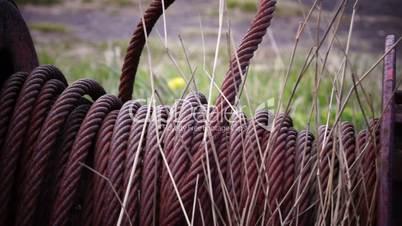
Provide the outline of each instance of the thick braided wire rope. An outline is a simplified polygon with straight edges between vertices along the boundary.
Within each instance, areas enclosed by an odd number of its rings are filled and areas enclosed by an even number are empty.
[[[17,165],[23,144],[24,139],[29,126],[30,117],[41,90],[41,87],[45,84],[47,80],[54,79],[61,80],[65,85],[66,83],[64,78],[59,70],[54,67],[48,66],[42,66],[35,69],[27,79],[24,84],[21,95],[22,98],[18,98],[14,111],[3,147],[1,150],[0,169],[0,174],[2,179],[0,183],[0,187],[2,190],[0,197],[1,202],[0,207],[0,222],[4,222],[6,213],[8,210],[7,206],[11,200],[11,196],[10,193],[15,183]]]
[[[275,0],[260,0],[257,14],[253,20],[249,29],[243,39],[236,53],[232,58],[230,63],[228,72],[226,74],[221,88],[222,92],[218,97],[215,104],[218,113],[214,121],[225,124],[230,117],[226,116],[232,111],[230,106],[235,104],[235,99],[239,92],[240,86],[244,79],[243,77],[249,65],[250,61],[266,33],[267,29],[270,25],[276,2]]]
[[[27,131],[26,140],[20,158],[19,163],[19,167],[17,175],[17,183],[21,184],[25,176],[30,169],[28,163],[34,152],[34,146],[39,135],[42,126],[46,118],[46,117],[57,98],[66,87],[60,80],[52,79],[46,82],[43,87],[36,102],[32,112],[32,117],[30,120],[30,125]],[[73,141],[75,134],[75,130],[77,130],[81,124],[82,120],[73,120],[70,122],[75,123],[65,127],[66,129],[67,127],[70,133],[68,136],[63,136],[63,147],[69,146],[68,141]],[[53,190],[54,186],[50,184],[48,193],[53,195],[54,191]],[[87,109],[83,109],[81,114],[77,114],[78,119],[82,118],[81,117],[83,111],[85,114]],[[56,176],[58,170],[63,167],[58,167],[54,169]],[[19,186],[19,192],[17,196],[19,197],[20,192],[23,190],[22,186]],[[44,210],[50,208],[45,204],[42,209]],[[46,214],[45,216],[40,218],[45,218]],[[49,197],[53,197],[52,195]]]
[[[331,129],[326,125],[319,127],[319,138],[318,142],[319,158],[319,182],[321,193],[325,196],[332,192],[332,187],[328,186],[334,181],[335,175],[330,173],[331,170],[336,171],[336,164],[337,160],[335,155],[333,151],[334,145],[333,135],[329,133]]]
[[[135,76],[140,59],[141,53],[146,42],[146,36],[148,36],[152,29],[163,12],[163,6],[166,10],[175,0],[153,0],[145,12],[142,19],[138,24],[136,29],[129,43],[126,56],[125,56],[120,79],[119,92],[119,97],[123,102],[130,100],[132,97],[133,88],[135,79]]]
[[[163,147],[162,138],[162,134],[166,126],[169,110],[166,106],[158,106],[155,115],[156,122],[153,119],[149,126],[149,129],[147,134],[145,150],[143,161],[143,166],[141,186],[141,194],[140,225],[159,225],[159,216],[160,208],[159,210],[160,190],[160,178],[162,170],[162,161],[160,151]]]
[[[60,142],[60,146],[57,151],[57,156],[52,161],[50,169],[53,171],[53,175],[48,184],[49,189],[46,195],[50,198],[46,206],[42,206],[42,211],[38,218],[41,219],[42,224],[48,224],[50,219],[50,213],[54,203],[58,189],[62,181],[58,179],[62,177],[68,161],[69,156],[79,130],[84,119],[90,108],[90,104],[82,104],[75,108],[68,117],[66,122],[63,128],[63,134]]]
[[[344,196],[343,195],[342,199],[345,204],[341,206],[340,212],[344,217],[340,223],[341,224],[351,225],[353,221],[353,209],[355,205],[356,198],[355,197],[356,195],[354,191],[356,187],[351,187],[357,183],[353,180],[356,180],[355,176],[356,174],[352,172],[356,170],[355,164],[356,162],[356,144],[354,127],[351,123],[347,122],[343,122],[340,127],[341,131],[341,149],[341,158],[344,165],[342,173],[342,188]]]
[[[116,225],[120,212],[123,208],[123,225],[186,225],[185,213],[195,225],[309,225],[320,213],[320,200],[312,192],[320,190],[324,197],[330,192],[357,188],[363,191],[358,198],[357,211],[362,218],[363,225],[369,225],[374,222],[372,217],[376,183],[376,156],[379,146],[379,130],[374,122],[357,140],[357,148],[364,161],[358,163],[359,171],[355,166],[354,130],[350,123],[340,123],[340,133],[329,134],[329,128],[324,126],[319,129],[319,139],[315,143],[313,136],[305,131],[298,133],[292,126],[292,121],[288,114],[279,114],[270,128],[271,115],[266,111],[259,111],[249,120],[241,113],[235,113],[233,124],[229,122],[231,111],[250,60],[262,39],[271,20],[275,1],[261,0],[258,13],[231,62],[215,107],[208,108],[206,99],[201,93],[191,93],[183,100],[178,101],[170,110],[165,106],[141,106],[137,101],[130,101],[135,73],[146,37],[162,12],[162,2],[155,0],[145,14],[144,21],[139,24],[130,45],[123,69],[119,98],[105,94],[104,89],[92,80],[81,80],[68,87],[63,75],[54,66],[40,66],[29,75],[18,73],[10,77],[1,89],[2,99],[0,113],[6,120],[0,119],[5,128],[0,128],[0,173],[6,180],[0,184],[5,193],[0,195],[0,220],[8,225]],[[342,175],[346,169],[336,162],[343,153],[350,183],[344,188],[332,183],[338,172]],[[361,182],[355,179],[358,173],[364,175]],[[126,205],[122,206],[124,196],[127,195]],[[166,8],[174,1],[165,1]],[[315,152],[318,156],[315,168]],[[333,219],[339,223],[343,218]],[[86,96],[90,97],[94,102],[87,100]],[[315,180],[320,184],[317,190]],[[125,101],[123,107],[119,99]],[[147,28],[144,34],[143,23]]]
[[[96,137],[102,122],[108,113],[121,107],[121,103],[118,99],[111,95],[104,95],[94,102],[88,112],[81,126],[74,143],[67,164],[68,167],[64,170],[64,173],[61,179],[61,185],[58,191],[53,210],[50,223],[53,225],[66,225],[67,223],[65,220],[71,211],[74,204],[74,199],[77,194],[77,189],[79,183],[83,166],[89,160],[86,160],[87,156],[92,152]]]
[[[167,164],[162,167],[161,182],[160,188],[161,194],[165,194],[165,191],[169,188],[167,188],[171,182],[168,171],[167,167],[173,164],[173,158],[174,154],[173,149],[175,144],[175,140],[176,134],[178,127],[177,128],[178,119],[183,101],[179,100],[172,106],[165,130],[163,134],[164,152],[165,157]],[[161,195],[160,200],[161,198],[161,204],[160,208],[161,210],[160,215],[163,216],[164,207],[164,203],[166,203],[168,199],[166,195]]]
[[[23,181],[26,186],[22,191],[21,198],[17,212],[18,215],[17,220],[17,225],[28,225],[34,216],[34,212],[40,201],[38,199],[44,179],[47,173],[46,169],[48,165],[48,161],[54,154],[54,148],[56,144],[57,138],[60,134],[62,126],[65,122],[66,116],[68,116],[75,107],[80,103],[81,99],[84,95],[89,95],[95,100],[106,92],[95,82],[91,80],[79,80],[69,87],[62,93],[53,106],[46,119],[35,146],[34,154],[28,164],[31,170],[27,174]]]
[[[174,177],[175,182],[179,184],[183,178],[183,174],[187,172],[188,169],[191,162],[191,157],[194,151],[192,145],[194,129],[195,125],[196,127],[197,120],[196,116],[201,104],[205,103],[205,101],[199,100],[198,95],[195,93],[187,96],[184,100],[179,114],[177,120],[178,120],[177,131],[175,138],[174,137],[175,142],[173,148],[172,157],[168,160],[171,160],[171,171]],[[170,193],[174,196],[173,188],[170,186],[163,191],[167,193],[164,194],[169,197]],[[188,128],[186,129],[180,129],[182,128]]]
[[[221,139],[216,149],[217,154],[216,159],[213,160],[215,164],[212,168],[211,174],[216,176],[212,178],[213,193],[214,200],[212,204],[217,208],[216,212],[220,217],[218,218],[222,225],[230,215],[226,210],[229,209],[229,202],[231,201],[226,199],[227,182],[226,180],[228,172],[227,172],[229,152],[229,138],[230,132],[229,127],[224,127],[224,130],[219,131]]]
[[[296,180],[295,199],[299,199],[295,203],[295,217],[294,221],[296,225],[307,226],[311,220],[311,212],[312,212],[309,208],[313,199],[311,199],[312,193],[311,187],[314,183],[313,179],[315,178],[311,171],[313,164],[313,144],[314,138],[312,134],[307,131],[302,131],[298,133],[296,141],[296,145],[295,160],[296,164],[295,169],[295,173],[298,177]]]
[[[94,170],[99,174],[94,176],[94,197],[93,195],[94,204],[93,225],[105,225],[105,215],[104,213],[106,208],[104,208],[107,204],[106,196],[106,192],[108,187],[107,181],[101,176],[107,176],[108,162],[110,151],[111,139],[113,132],[114,127],[120,110],[114,110],[108,114],[102,124],[96,143],[95,147],[94,166]]]
[[[137,111],[140,107],[139,103],[131,101],[125,103],[120,111],[116,120],[111,142],[108,168],[107,172],[107,176],[110,180],[112,188],[111,186],[107,192],[107,204],[105,215],[108,216],[105,220],[106,220],[106,225],[113,225],[117,220],[119,209],[121,206],[119,199],[123,197],[124,187],[123,188],[124,180],[124,173],[125,161],[128,145],[128,140],[132,122],[132,116],[136,114]]]
[[[230,200],[232,201],[232,205],[230,209],[230,212],[232,224],[239,224],[241,217],[241,207],[240,207],[242,187],[241,174],[243,170],[245,153],[243,151],[246,146],[246,134],[248,123],[246,116],[242,112],[234,115],[233,123],[231,127],[229,145],[230,143],[229,150],[228,166],[227,183]]]
[[[22,167],[27,166],[27,162],[32,154],[34,145],[39,135],[40,129],[46,118],[46,117],[50,110],[50,107],[53,105],[57,98],[65,88],[65,84],[59,80],[51,79],[46,82],[41,90],[38,98],[32,111],[33,113],[32,117],[30,120],[30,125],[27,131],[27,139],[24,145],[24,151],[22,154],[20,164]],[[22,169],[20,173],[19,180],[20,181],[22,180],[23,176],[28,169]],[[77,124],[80,125],[81,123]]]
[[[267,224],[271,224],[276,225],[280,224],[280,217],[282,214],[282,203],[286,193],[284,185],[286,180],[285,175],[285,165],[287,157],[287,143],[293,123],[290,117],[285,114],[281,114],[275,119],[271,136],[270,141],[270,147],[267,159],[266,160],[267,169],[268,187],[268,204],[266,216],[267,220],[266,219]],[[294,137],[291,141],[294,142]],[[296,136],[294,134],[290,136]]]
[[[260,167],[262,163],[261,154],[265,149],[266,141],[269,135],[267,128],[269,120],[269,113],[266,111],[258,111],[254,119],[250,122],[247,130],[244,159],[244,165],[241,177],[242,191],[240,204],[242,209],[246,210],[245,224],[255,224],[258,216],[261,212],[261,209],[254,208],[260,200],[255,200],[261,198],[261,178],[258,177]]]
[[[287,143],[286,148],[284,168],[284,179],[285,183],[284,183],[282,192],[283,196],[283,202],[281,205],[281,222],[286,222],[283,224],[288,225],[292,217],[293,216],[289,215],[293,213],[293,204],[295,201],[293,196],[295,185],[295,150],[296,146],[297,132],[294,128],[290,128],[287,135]]]
[[[362,211],[359,216],[362,216],[362,225],[375,225],[375,214],[377,183],[378,174],[377,169],[377,156],[379,152],[380,145],[378,120],[372,120],[368,129],[363,131],[359,136],[358,145],[359,152],[362,156],[362,162],[361,166],[363,182],[361,188],[361,196],[360,200],[361,204],[360,211]]]
[[[195,129],[197,122],[197,116],[202,113],[200,109],[206,102],[205,97],[198,93],[191,93],[183,101],[180,112],[177,118],[177,130],[174,138],[175,142],[170,156],[168,156],[170,170],[173,176],[173,180],[178,186],[182,186],[183,180],[187,174],[191,164],[191,157],[196,150],[193,148],[198,145],[193,145],[194,132],[198,132]],[[162,209],[162,213],[161,217],[164,219],[172,218],[173,219],[180,219],[182,215],[181,210],[174,207],[180,205],[172,183],[169,181],[163,189],[163,194],[167,199],[166,206]],[[162,224],[166,223],[165,221],[161,221]]]
[[[330,132],[331,128],[326,125],[321,125],[318,130],[319,135],[318,136],[318,190],[320,203],[318,207],[319,212],[317,221],[324,223],[331,219],[331,210],[328,206],[331,204],[333,191],[335,190],[335,184],[337,179],[338,167],[338,161],[337,156],[335,152],[336,148],[336,139],[334,142],[334,135]]]
[[[18,167],[15,185],[19,196],[16,215],[11,214],[5,217],[14,221],[19,225],[70,225],[82,222],[100,225],[115,225],[121,205],[121,200],[125,192],[134,157],[139,150],[139,163],[136,168],[126,210],[130,218],[122,222],[126,225],[150,224],[155,225],[166,225],[174,219],[179,224],[185,223],[180,208],[176,220],[166,210],[177,204],[177,194],[166,186],[172,186],[170,175],[163,190],[163,176],[166,166],[162,167],[161,151],[170,159],[169,170],[177,180],[178,188],[183,188],[190,172],[179,168],[185,166],[178,161],[184,157],[188,170],[197,156],[197,151],[205,144],[203,140],[207,107],[205,98],[200,93],[192,93],[184,100],[177,103],[170,114],[168,108],[162,106],[151,110],[150,122],[145,121],[149,107],[130,100],[122,108],[118,99],[110,95],[103,95],[103,91],[96,83],[89,80],[81,80],[61,92],[65,86],[60,80],[51,79],[44,82],[31,109],[39,109],[26,117],[41,119],[43,123],[28,123],[27,131],[33,130],[27,141],[35,140],[33,148],[25,147],[17,162],[26,162],[29,166]],[[270,113],[260,110],[248,124],[244,115],[240,114],[227,132],[215,133],[222,141],[216,146],[218,163],[211,154],[211,170],[213,178],[199,185],[196,197],[197,201],[194,224],[213,223],[213,213],[220,224],[231,222],[235,225],[254,223],[258,224],[274,224],[296,222],[300,225],[308,225],[318,212],[312,206],[316,201],[313,194],[315,176],[319,171],[314,171],[314,152],[320,153],[319,162],[329,158],[326,151],[342,146],[349,166],[355,157],[350,157],[354,138],[353,126],[349,123],[342,123],[339,139],[329,135],[328,128],[320,127],[320,138],[314,146],[312,135],[305,131],[298,133],[292,128],[291,119],[285,114],[279,114],[270,133]],[[379,133],[364,132],[357,140],[357,146],[365,160],[360,165],[367,174],[363,178],[365,186],[365,195],[357,200],[375,199],[375,162]],[[359,214],[372,210],[361,200],[357,206]],[[109,212],[112,202],[116,202],[115,220],[111,221]],[[228,199],[238,200],[238,209],[232,218],[230,208],[234,208],[236,202]],[[85,93],[93,97],[94,103],[81,98]],[[355,178],[362,171],[351,170],[350,178]],[[324,186],[328,176],[318,175],[319,180]],[[359,180],[350,180],[352,188],[357,188]],[[140,143],[140,134],[146,125],[144,140]],[[49,97],[49,93],[61,94],[56,100]],[[213,201],[210,196],[209,183],[213,184]],[[368,131],[379,131],[374,122]],[[9,116],[14,112],[7,107],[4,114]],[[94,172],[88,172],[85,166],[92,167]],[[325,172],[325,164],[321,164],[321,172]],[[209,112],[214,114],[215,108],[211,108]],[[30,205],[30,210],[21,208]],[[91,199],[77,193],[82,192]],[[45,202],[43,209],[38,205]],[[10,81],[20,79],[11,77]],[[329,140],[324,142],[325,134]],[[12,90],[5,86],[3,90]],[[364,219],[365,223],[373,219]],[[155,118],[160,125],[154,123]],[[181,127],[188,128],[180,131]],[[45,169],[58,169],[49,171]]]
[[[139,225],[140,207],[140,188],[141,182],[142,164],[142,160],[144,153],[145,140],[146,139],[142,138],[147,136],[147,132],[149,121],[147,118],[148,114],[152,114],[152,108],[150,108],[146,105],[139,108],[134,117],[130,132],[128,147],[126,151],[126,157],[124,175],[124,192],[129,192],[127,202],[128,205],[126,206],[127,214],[125,217],[124,225],[129,225],[130,220],[134,225]],[[130,185],[129,183],[130,175],[132,171],[134,171],[133,178]],[[136,166],[134,164],[137,157],[138,158]],[[127,190],[129,185],[131,190]]]
[[[262,0],[259,5],[259,9],[250,29],[247,33],[241,44],[236,56],[232,59],[229,71],[225,77],[222,87],[222,93],[217,99],[215,113],[210,125],[212,134],[219,126],[224,127],[227,123],[227,117],[230,113],[231,109],[229,106],[234,104],[235,98],[242,80],[241,76],[245,71],[254,53],[266,32],[266,30],[270,23],[274,9],[274,1],[267,0],[267,1]],[[186,209],[191,209],[193,197],[194,197],[194,188],[197,183],[197,179],[199,176],[199,182],[204,183],[203,166],[209,152],[210,148],[206,148],[202,145],[200,149],[195,154],[193,163],[185,180],[184,185],[180,189],[180,194],[183,200],[184,205]],[[215,135],[212,140],[206,140],[206,147],[214,146],[215,141],[220,139]],[[241,73],[235,66],[237,63],[236,59],[239,59]],[[180,209],[179,205],[172,209]]]
[[[367,213],[365,210],[367,205],[365,204],[367,204],[366,200],[367,196],[366,186],[364,178],[366,174],[364,167],[363,167],[365,163],[364,163],[366,154],[365,150],[367,150],[367,139],[366,141],[367,135],[367,130],[362,130],[358,135],[356,139],[356,144],[357,154],[361,156],[359,162],[359,173],[357,177],[362,178],[358,185],[358,192],[359,190],[358,201],[359,209],[361,209],[362,213]]]
[[[3,87],[2,91],[0,95],[0,107],[1,111],[0,120],[0,144],[2,147],[5,138],[14,109],[14,107],[16,104],[18,96],[20,93],[23,85],[25,81],[29,74],[24,72],[19,72],[10,77],[5,83]]]
[[[208,193],[208,184],[204,184],[199,186],[196,192],[197,196],[197,201],[195,204],[199,206],[199,210],[196,210],[194,214],[195,216],[195,224],[209,224],[212,220],[212,208],[210,198],[212,197]],[[203,145],[204,133],[205,126],[207,126],[206,119],[207,121],[207,113],[212,113],[214,109],[213,107],[208,107],[208,104],[202,104],[198,112],[197,121],[195,129],[193,136],[193,140],[191,145],[193,150],[199,150],[200,146]],[[203,172],[208,173],[206,168]]]

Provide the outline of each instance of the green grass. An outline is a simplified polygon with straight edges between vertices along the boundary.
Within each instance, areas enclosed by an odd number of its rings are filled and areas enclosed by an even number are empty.
[[[300,16],[302,16],[304,12],[305,13],[307,14],[309,7],[300,4],[296,1],[286,1],[281,0],[283,1],[278,1],[275,13],[275,16],[285,17]]]
[[[69,27],[68,29],[64,24],[45,22],[31,22],[33,23],[29,23],[28,25],[31,30],[34,30],[46,33],[66,33],[70,31]]]
[[[257,9],[257,1],[247,0],[228,0],[227,3],[228,8],[231,9],[239,9],[245,12],[255,12]]]
[[[91,50],[80,56],[71,51],[81,48],[73,45],[74,42],[50,48],[43,45],[37,45],[39,54],[40,62],[44,64],[54,64],[59,67],[71,82],[81,78],[91,78],[97,80],[110,93],[117,94],[122,58],[127,47],[127,39],[110,43],[103,43],[91,46]],[[276,106],[284,78],[287,61],[280,68],[275,60],[275,56],[267,56],[264,51],[259,51],[250,66],[246,84],[239,104],[244,106],[243,111],[248,115],[252,115],[255,110],[262,107],[267,107],[271,110],[276,110],[272,105]],[[190,81],[191,73],[179,42],[170,42],[169,50],[181,69],[183,76],[168,56],[167,52],[159,39],[150,39],[149,43],[156,88],[162,98],[161,103],[172,105],[176,99],[180,98],[185,89],[184,85],[173,88],[167,86],[171,80],[183,77],[185,81]],[[315,69],[312,65],[307,71],[296,92],[291,107],[292,116],[297,129],[304,129],[315,97],[313,94]],[[330,122],[335,119],[336,99],[330,106],[330,97],[333,86],[332,81],[336,75],[330,72],[324,72],[317,98],[319,107],[319,120],[321,124],[325,124],[327,120],[328,110],[331,106]],[[207,95],[210,83],[207,73],[203,69],[203,54],[200,46],[195,44],[185,48],[192,67],[197,69],[194,76],[198,90]],[[365,98],[361,95],[362,100],[366,114],[371,116],[371,105],[378,114],[380,107],[380,78],[371,78],[363,83],[369,98]],[[145,52],[144,52],[136,78],[134,93],[134,97],[144,99],[150,96],[150,82],[149,69]],[[343,120],[352,121],[360,128],[364,127],[364,121],[355,95],[352,97],[342,116]],[[304,54],[298,54],[290,74],[289,81],[284,93],[283,103],[287,103],[290,97],[299,72],[304,62]],[[227,47],[223,44],[220,54],[216,71],[216,82],[219,87],[221,83],[228,66],[228,55]],[[361,55],[350,58],[354,64],[355,70],[359,75],[373,63],[373,58]],[[206,51],[206,70],[211,72],[214,53],[213,49]],[[344,91],[348,91],[352,84],[351,79],[347,77]],[[219,93],[217,89],[213,89],[212,100],[216,98]],[[334,61],[333,66],[337,66],[338,62]]]

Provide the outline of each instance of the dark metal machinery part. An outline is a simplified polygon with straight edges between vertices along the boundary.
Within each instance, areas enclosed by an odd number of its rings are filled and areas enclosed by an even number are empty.
[[[38,67],[38,61],[31,37],[27,27],[15,3],[11,0],[0,0],[0,85],[2,85],[7,78],[14,73],[22,71],[25,72],[31,72],[33,68]]]
[[[378,225],[402,225],[402,218],[401,214],[402,208],[402,180],[402,174],[400,168],[402,161],[402,91],[396,89],[396,49],[391,49],[395,42],[395,35],[390,35],[386,37],[385,50],[389,52],[384,59],[383,96],[382,102],[383,108],[383,115],[381,125],[381,147],[379,163],[379,191],[378,214]]]
[[[85,78],[68,86],[62,73],[55,66],[45,65],[37,67],[36,55],[28,32],[14,4],[9,1],[0,0],[1,9],[21,23],[15,28],[21,36],[23,49],[16,48],[12,41],[17,38],[11,32],[0,38],[0,48],[9,50],[22,58],[3,55],[9,62],[0,66],[1,77],[7,79],[1,88],[0,131],[0,225],[115,225],[120,222],[124,225],[185,225],[188,220],[194,220],[194,225],[230,224],[289,225],[311,225],[314,221],[329,222],[332,216],[316,202],[322,196],[329,206],[337,189],[345,189],[353,193],[342,211],[348,217],[353,205],[361,219],[345,219],[350,225],[359,220],[361,225],[375,225],[375,219],[379,226],[398,225],[397,214],[400,208],[401,173],[395,169],[402,157],[398,136],[402,121],[401,92],[394,93],[395,81],[395,52],[391,51],[385,60],[383,96],[384,114],[380,121],[374,120],[356,139],[354,126],[348,122],[340,123],[338,133],[326,126],[320,128],[317,141],[309,131],[295,131],[290,115],[280,114],[274,120],[268,111],[258,111],[251,120],[234,112],[234,124],[227,121],[230,115],[246,69],[272,18],[275,2],[270,0],[261,0],[257,14],[230,65],[222,86],[223,94],[218,97],[215,107],[209,109],[205,97],[199,93],[192,93],[169,109],[165,106],[142,106],[131,98],[136,69],[145,39],[162,13],[162,1],[154,0],[134,33],[122,72],[119,98],[107,94],[97,82]],[[335,177],[346,174],[340,170],[337,156],[346,155],[346,165],[356,166],[346,176],[352,182],[348,185],[337,185]],[[377,178],[376,163],[380,151],[380,174]],[[0,22],[7,28],[9,17],[4,17]],[[380,199],[375,201],[378,178]],[[386,49],[391,47],[394,40],[389,36]],[[271,119],[274,123],[271,132],[266,128]],[[164,0],[166,9],[174,0]],[[213,121],[205,124],[208,112]],[[353,164],[359,153],[362,161]],[[365,187],[357,179],[361,174]],[[17,69],[31,73],[15,73]],[[172,178],[177,183],[173,187]],[[381,146],[379,141],[381,131]]]

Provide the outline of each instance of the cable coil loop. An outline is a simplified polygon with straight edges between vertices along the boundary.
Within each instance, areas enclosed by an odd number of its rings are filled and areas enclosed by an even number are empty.
[[[1,88],[0,122],[0,225],[30,226],[35,225],[157,225],[170,226],[191,224],[200,225],[310,225],[314,222],[329,222],[334,218],[332,210],[326,209],[337,197],[338,191],[345,191],[340,199],[347,203],[341,211],[345,222],[372,225],[374,220],[372,213],[376,182],[376,155],[379,149],[379,120],[373,120],[368,129],[361,132],[356,139],[354,125],[344,122],[331,129],[327,126],[320,127],[317,141],[308,130],[299,132],[294,129],[291,117],[287,114],[280,114],[276,117],[267,111],[259,110],[252,119],[240,112],[232,111],[250,61],[262,40],[271,21],[275,6],[275,0],[261,0],[257,13],[230,64],[214,107],[210,107],[204,95],[193,91],[172,106],[146,106],[132,99],[133,85],[141,53],[148,35],[165,8],[169,7],[175,0],[154,0],[146,11],[130,42],[122,71],[118,97],[109,94],[95,81],[83,78],[69,86],[64,76],[55,66],[45,65],[37,67],[30,73],[18,72],[9,77]],[[362,219],[354,219],[356,211]]]

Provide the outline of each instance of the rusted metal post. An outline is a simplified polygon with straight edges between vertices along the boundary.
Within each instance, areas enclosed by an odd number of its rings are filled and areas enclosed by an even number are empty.
[[[393,46],[395,42],[395,35],[390,35],[386,37],[385,50],[389,52],[384,59],[383,96],[382,102],[383,108],[383,115],[381,125],[381,145],[379,163],[379,197],[377,209],[378,219],[378,226],[385,226],[402,225],[402,218],[400,214],[402,203],[402,196],[400,191],[402,191],[402,174],[398,168],[402,163],[402,106],[401,91],[395,90],[396,80],[396,53],[395,49],[390,50]]]

